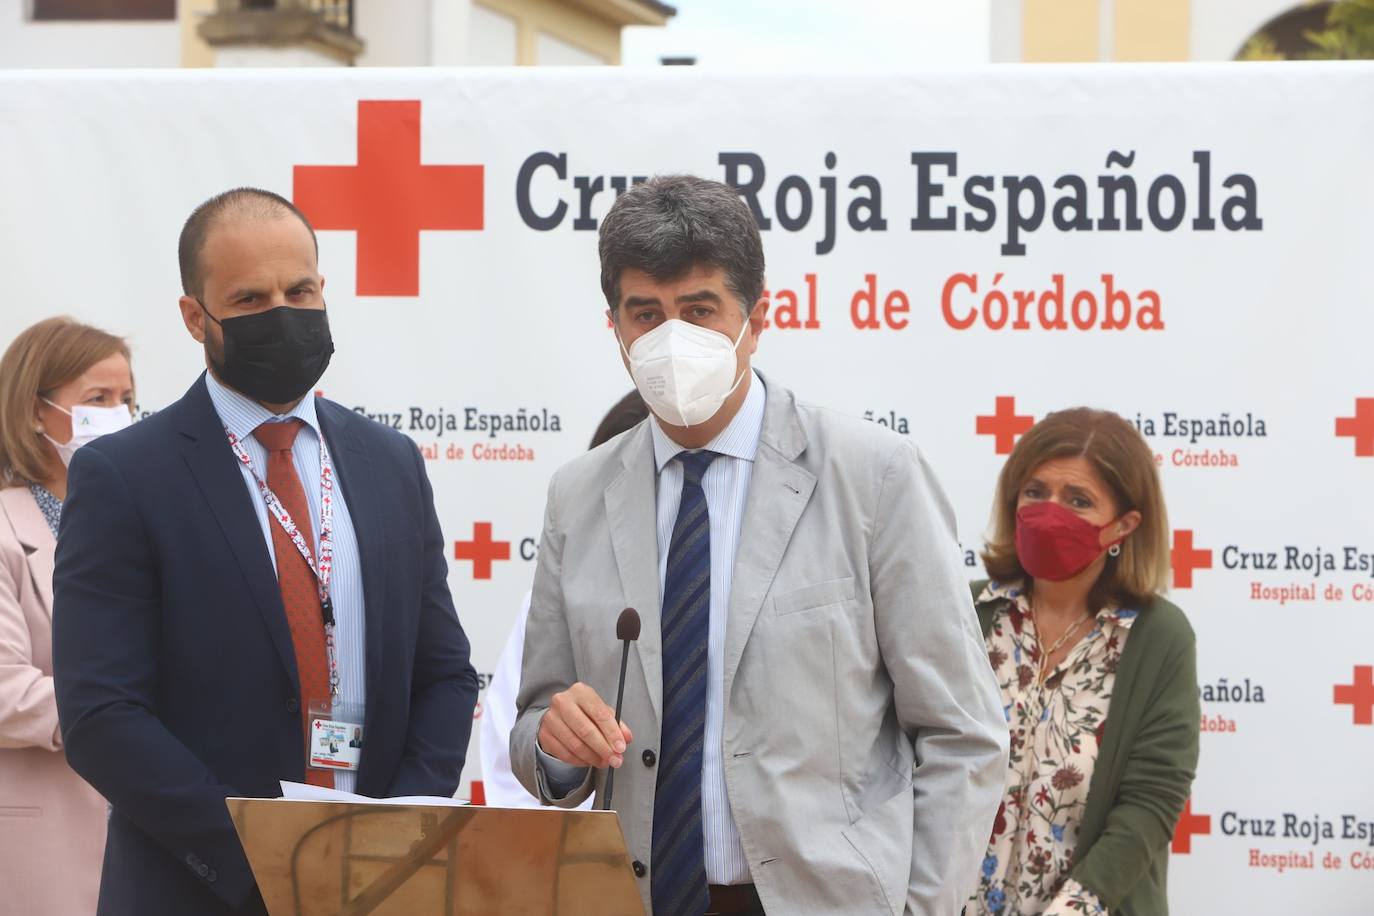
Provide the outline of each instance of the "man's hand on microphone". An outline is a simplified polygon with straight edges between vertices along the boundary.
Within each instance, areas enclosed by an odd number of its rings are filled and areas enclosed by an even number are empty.
[[[623,763],[626,746],[633,740],[632,731],[622,722],[616,723],[614,712],[589,685],[579,682],[564,691],[554,694],[549,708],[541,719],[537,742],[545,753],[571,765],[597,768],[620,767]]]

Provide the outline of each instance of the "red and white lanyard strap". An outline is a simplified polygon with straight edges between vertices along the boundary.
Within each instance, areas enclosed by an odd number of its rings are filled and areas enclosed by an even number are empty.
[[[269,511],[300,553],[316,578],[323,617],[331,696],[338,697],[340,692],[340,678],[336,642],[336,624],[330,593],[330,581],[332,574],[332,533],[334,476],[327,442],[320,436],[320,488],[321,514],[319,532],[319,553],[318,564],[304,537],[289,513],[253,466],[251,459],[238,437],[225,426],[229,443],[238,461],[250,472]]]

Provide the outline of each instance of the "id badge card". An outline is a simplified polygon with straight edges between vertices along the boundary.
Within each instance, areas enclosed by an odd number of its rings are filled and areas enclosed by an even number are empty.
[[[309,706],[309,718],[307,730],[307,765],[311,770],[354,771],[358,769],[364,737],[362,709],[359,705],[326,701],[310,701]]]

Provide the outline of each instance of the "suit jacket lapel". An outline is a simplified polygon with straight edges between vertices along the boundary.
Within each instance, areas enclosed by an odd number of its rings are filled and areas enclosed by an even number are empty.
[[[806,448],[807,439],[796,414],[795,403],[789,390],[765,383],[768,396],[760,442],[751,476],[733,575],[726,627],[723,692],[728,701],[741,656],[795,529],[815,487],[817,477],[794,461]]]
[[[635,646],[655,719],[655,728],[661,719],[662,685],[660,594],[658,567],[656,496],[657,479],[651,433],[646,422],[636,431],[624,450],[622,471],[605,490],[605,503],[617,568],[626,602],[640,614],[641,634]]]
[[[386,590],[386,547],[382,512],[376,485],[370,485],[377,480],[371,456],[364,441],[353,427],[354,421],[347,410],[322,399],[316,401],[317,413],[345,499],[358,547],[364,594],[366,692],[367,696],[379,696],[384,692],[383,681],[384,597]],[[379,732],[365,710],[365,729],[374,734]],[[362,757],[367,758],[369,745],[365,744]]]
[[[44,609],[50,620],[52,610],[54,561],[56,540],[52,535],[45,518],[27,487],[11,487],[0,490],[0,503],[9,519],[18,541],[25,551],[27,565]]]
[[[248,491],[202,377],[176,405],[183,457],[225,537],[231,552],[241,571],[283,664],[290,675],[297,695],[300,691],[293,644],[281,599],[275,571]]]
[[[55,539],[51,539],[45,544],[37,546],[27,559],[29,568],[42,604],[50,620],[51,619],[53,600],[53,579],[55,567]]]

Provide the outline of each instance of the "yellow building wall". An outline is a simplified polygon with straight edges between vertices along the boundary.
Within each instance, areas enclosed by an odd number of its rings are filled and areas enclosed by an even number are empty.
[[[1022,0],[1022,60],[1029,62],[1080,62],[1107,59],[1117,61],[1180,61],[1190,59],[1190,0]],[[1110,48],[1100,48],[1100,35],[1102,31],[1101,8],[1109,8]]]
[[[561,0],[474,0],[474,3],[511,18],[517,23],[517,62],[522,65],[536,65],[536,43],[540,33],[548,34],[600,58],[609,64],[619,64],[621,57],[621,27]],[[206,15],[214,11],[217,0],[178,0],[178,17],[181,34],[181,66],[186,67],[215,67],[215,51],[199,37],[197,27]]]
[[[1022,60],[1026,62],[1082,62],[1099,60],[1099,0],[1024,0],[1022,15]]]
[[[215,67],[215,50],[201,39],[197,31],[198,26],[204,17],[215,10],[217,0],[179,0],[177,7],[181,41],[181,67]]]
[[[535,48],[538,35],[542,32],[585,50],[611,64],[618,64],[621,58],[620,41],[620,26],[594,16],[558,0],[481,0],[476,4],[514,19],[517,23],[517,62],[521,65],[533,65],[537,63]]]
[[[1113,59],[1119,61],[1183,61],[1190,59],[1190,0],[1115,0]]]

